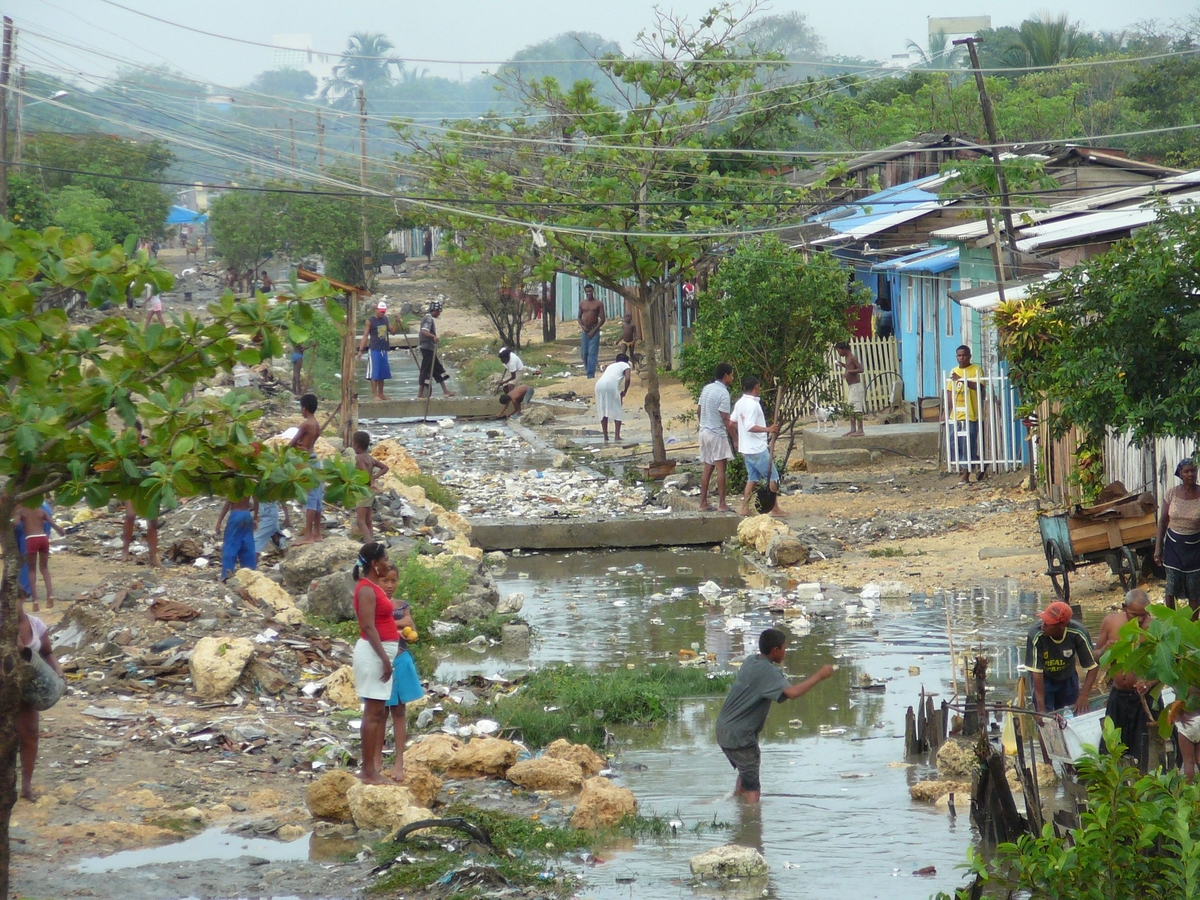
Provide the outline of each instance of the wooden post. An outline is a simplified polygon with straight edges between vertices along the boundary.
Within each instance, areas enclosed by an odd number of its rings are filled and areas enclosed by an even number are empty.
[[[339,436],[346,447],[351,446],[356,417],[355,386],[356,354],[355,350],[356,338],[356,293],[349,290],[346,294],[346,310],[345,331],[343,343]]]
[[[15,150],[13,159],[14,163],[20,163],[23,155],[23,114],[26,70],[24,64],[19,68],[17,82],[17,91],[15,99]]]
[[[8,215],[8,187],[9,165],[8,130],[8,90],[13,38],[13,20],[7,16],[3,16],[3,48],[0,57],[0,219],[6,219]]]

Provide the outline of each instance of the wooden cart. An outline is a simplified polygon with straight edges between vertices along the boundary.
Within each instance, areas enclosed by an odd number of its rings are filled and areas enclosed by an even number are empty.
[[[1151,555],[1157,528],[1156,516],[1152,495],[1127,494],[1118,483],[1105,490],[1111,499],[1089,508],[1076,507],[1073,511],[1039,517],[1039,527],[1049,575],[1059,600],[1070,603],[1069,574],[1082,565],[1106,562],[1126,591],[1137,585],[1145,559]]]

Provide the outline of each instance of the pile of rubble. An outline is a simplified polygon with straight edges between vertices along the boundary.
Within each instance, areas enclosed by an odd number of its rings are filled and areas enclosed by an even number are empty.
[[[567,518],[601,513],[611,516],[650,511],[670,512],[669,508],[653,506],[650,493],[641,485],[628,485],[617,479],[600,477],[580,471],[550,469],[497,473],[458,470],[446,473],[445,480],[461,495],[460,508],[474,518]]]

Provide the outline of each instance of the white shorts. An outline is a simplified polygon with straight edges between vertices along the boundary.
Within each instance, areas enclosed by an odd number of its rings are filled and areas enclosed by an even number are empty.
[[[865,412],[865,385],[861,382],[847,385],[848,401],[850,406],[854,412],[859,413]]]
[[[1179,734],[1195,744],[1200,744],[1200,714],[1191,714],[1180,717],[1175,724]]]
[[[702,429],[699,433],[700,458],[703,465],[713,465],[720,461],[735,458],[727,435],[723,433],[716,433]]]
[[[353,670],[356,692],[361,698],[388,701],[392,695],[392,679],[382,680],[382,662],[368,641],[360,637],[354,646],[353,657]],[[394,659],[399,649],[398,642],[385,642],[381,644],[389,660]]]

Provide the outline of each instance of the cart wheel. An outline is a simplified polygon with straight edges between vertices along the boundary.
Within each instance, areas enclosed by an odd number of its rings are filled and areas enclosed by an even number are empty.
[[[1141,562],[1135,551],[1128,547],[1123,547],[1115,556],[1114,564],[1112,565],[1113,571],[1118,577],[1123,590],[1127,591],[1137,586],[1140,578]]]
[[[1054,540],[1047,540],[1045,546],[1045,552],[1047,563],[1047,574],[1051,580],[1056,594],[1061,601],[1069,603],[1070,592],[1068,572],[1065,561],[1064,555],[1058,542]]]

